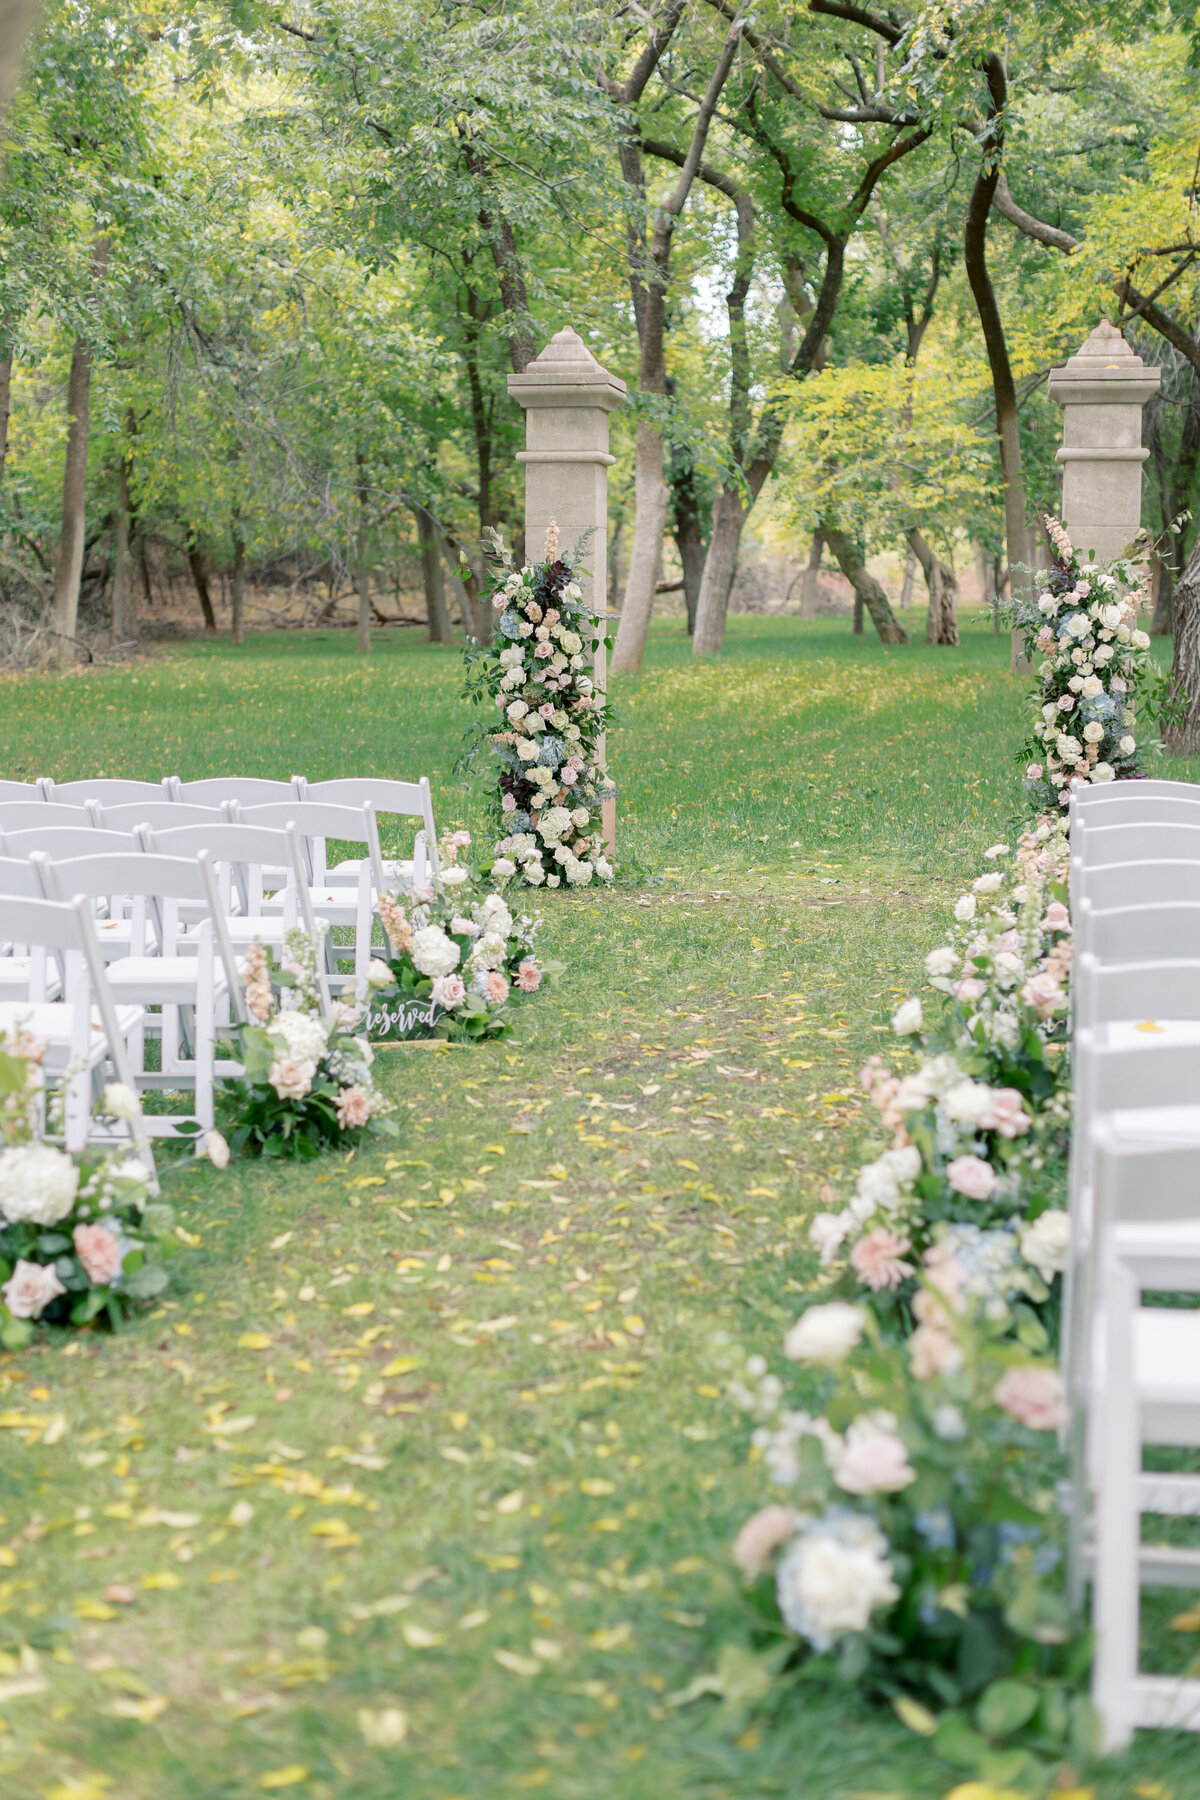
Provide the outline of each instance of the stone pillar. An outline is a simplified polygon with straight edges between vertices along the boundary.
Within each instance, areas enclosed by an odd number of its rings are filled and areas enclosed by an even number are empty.
[[[601,367],[576,332],[569,326],[558,332],[522,373],[508,376],[508,393],[526,412],[526,449],[517,455],[526,472],[525,523],[526,561],[537,560],[551,519],[557,523],[561,548],[571,549],[584,532],[591,530],[585,560],[589,576],[581,580],[585,596],[602,616],[607,609],[607,471],[615,460],[609,453],[609,414],[626,399],[626,385]],[[610,852],[615,851],[615,800],[604,805],[602,827]],[[597,651],[594,678],[599,692],[606,689],[606,653],[602,645]]]
[[[1142,406],[1160,387],[1161,371],[1136,355],[1113,324],[1104,320],[1066,364],[1049,372],[1049,396],[1064,408],[1063,442],[1055,457],[1063,471],[1062,518],[1073,543],[1085,556],[1092,550],[1100,562],[1120,555],[1129,546],[1141,522],[1142,466],[1149,454],[1142,446]]]

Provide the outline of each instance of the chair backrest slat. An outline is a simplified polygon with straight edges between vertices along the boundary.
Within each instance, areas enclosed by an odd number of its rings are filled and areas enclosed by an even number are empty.
[[[91,799],[104,806],[119,805],[144,800],[159,802],[170,798],[170,776],[158,782],[143,780],[115,778],[90,778],[61,783],[48,783],[46,798],[53,803],[81,806]]]
[[[183,825],[222,821],[226,816],[221,808],[179,803],[160,797],[152,801],[138,801],[128,804],[94,806],[93,813],[97,826],[106,830],[135,831],[140,825],[159,826],[170,829]]]
[[[288,781],[267,778],[226,776],[183,782],[173,777],[173,799],[187,803],[220,807],[230,800],[247,804],[263,804],[300,794],[304,778],[295,775]]]
[[[319,852],[313,858],[314,869],[324,869],[324,842],[330,838],[363,845],[368,852],[375,886],[379,890],[384,886],[384,874],[374,809],[369,801],[358,807],[333,803],[292,800],[284,803],[240,808],[240,815],[248,824],[255,823],[274,828],[285,828],[293,823],[304,839],[319,845]]]
[[[1160,1043],[1151,1035],[1135,1049],[1108,1047],[1098,1044],[1092,1031],[1081,1027],[1076,1034],[1075,1076],[1082,1120],[1090,1121],[1102,1113],[1158,1107],[1167,1108],[1200,1105],[1200,1044]]]
[[[1071,970],[1076,1025],[1085,1029],[1108,1023],[1125,1022],[1141,1023],[1149,1027],[1158,1022],[1200,1021],[1200,960],[1135,963],[1104,963],[1088,952],[1076,957]]]
[[[43,851],[52,856],[77,856],[108,850],[135,851],[138,847],[134,834],[102,831],[90,825],[78,826],[70,823],[60,824],[55,823],[27,830],[0,829],[0,855],[12,858],[25,857],[34,851]]]
[[[0,780],[0,803],[22,803],[28,801],[44,804],[45,798],[43,790],[37,783],[29,783],[8,779]]]
[[[1077,905],[1075,919],[1077,951],[1090,953],[1105,963],[1184,961],[1200,958],[1200,903],[1155,904],[1099,911],[1086,898]]]
[[[1072,889],[1077,905],[1085,899],[1098,911],[1143,905],[1200,902],[1200,861],[1138,861],[1088,866],[1077,858],[1072,861]]]
[[[47,818],[52,818],[56,824],[89,827],[92,823],[92,817],[84,806],[75,807],[63,806],[52,815],[48,815],[46,802],[39,800],[35,795],[17,800],[0,801],[0,831],[17,830],[28,828]]]
[[[1200,819],[1194,824],[1174,820],[1121,822],[1112,824],[1092,823],[1092,815],[1081,815],[1072,834],[1072,854],[1088,867],[1137,860],[1200,860]]]
[[[1098,814],[1116,802],[1124,802],[1128,799],[1186,798],[1193,797],[1200,800],[1200,783],[1160,778],[1147,778],[1080,787],[1073,792],[1071,801],[1072,811]]]
[[[429,779],[423,776],[413,783],[378,777],[352,777],[305,784],[304,795],[307,800],[357,806],[370,802],[376,813],[416,818],[422,822],[418,835],[434,876],[438,871],[437,839]]]
[[[26,859],[3,857],[0,861],[0,896],[36,898],[43,896],[34,863]]]

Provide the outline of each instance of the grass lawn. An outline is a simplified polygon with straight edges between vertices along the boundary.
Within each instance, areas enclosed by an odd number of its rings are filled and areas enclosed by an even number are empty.
[[[747,1433],[723,1397],[719,1334],[772,1356],[814,1270],[803,1232],[824,1180],[845,1192],[861,1137],[855,1073],[938,934],[948,898],[1019,818],[1013,758],[1023,713],[1006,646],[969,614],[961,650],[883,649],[836,623],[734,618],[721,662],[694,667],[677,623],[655,629],[645,674],[616,688],[620,852],[633,868],[614,892],[542,896],[545,950],[570,966],[561,988],[522,1008],[515,1045],[388,1054],[381,1079],[402,1105],[400,1146],[289,1171],[180,1169],[166,1179],[183,1223],[170,1300],[122,1335],[47,1339],[0,1362],[0,1788],[5,1800],[233,1800],[275,1789],[345,1800],[499,1800],[541,1788],[557,1800],[941,1797],[959,1778],[892,1718],[847,1695],[800,1687],[771,1729],[671,1698],[752,1627],[728,1560],[728,1541],[762,1490],[746,1461]],[[0,776],[430,773],[440,822],[477,820],[451,772],[463,726],[457,653],[391,634],[359,660],[344,633],[183,645],[133,670],[0,683]],[[1104,1800],[1200,1796],[1198,1740],[1146,1734],[1095,1782]]]

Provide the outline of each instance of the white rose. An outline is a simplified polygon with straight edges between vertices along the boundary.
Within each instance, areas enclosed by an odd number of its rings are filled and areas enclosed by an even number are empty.
[[[0,1295],[12,1316],[18,1319],[38,1319],[47,1305],[67,1291],[60,1280],[53,1266],[17,1259],[12,1275],[0,1290]]]
[[[491,873],[503,879],[516,873],[516,864],[509,858],[500,857],[494,860]]]
[[[1076,612],[1067,622],[1065,629],[1067,635],[1079,639],[1086,637],[1090,630],[1090,622],[1084,614]]]
[[[72,1211],[79,1185],[79,1170],[67,1153],[44,1143],[13,1147],[0,1154],[0,1213],[11,1223],[27,1222],[40,1226],[53,1226]]]
[[[943,977],[952,973],[958,966],[958,954],[951,946],[940,946],[926,955],[924,964],[927,974],[933,977]]]
[[[1120,739],[1118,746],[1120,753],[1127,756],[1133,754],[1136,749],[1136,741],[1134,737],[1127,734]]]
[[[1056,717],[1059,703],[1051,701],[1044,704],[1041,710],[1043,719],[1048,723],[1052,723]]]
[[[1103,681],[1094,674],[1089,674],[1082,681],[1080,691],[1083,697],[1087,699],[1096,699],[1103,695],[1105,690]]]
[[[123,1122],[132,1123],[139,1119],[141,1112],[140,1099],[135,1089],[124,1083],[116,1082],[104,1085],[103,1110],[106,1115]]]
[[[955,1085],[944,1097],[941,1103],[949,1119],[960,1124],[978,1126],[991,1112],[991,1092],[987,1086],[967,1079]]]
[[[457,865],[442,868],[439,878],[441,885],[453,888],[470,881],[470,871]]]
[[[571,820],[576,827],[581,829],[587,826],[590,816],[586,807],[578,806],[571,810]]]
[[[975,917],[976,907],[976,900],[974,894],[968,894],[960,897],[954,908],[954,918],[959,922],[969,922]]]
[[[1086,742],[1093,743],[1102,741],[1105,734],[1103,725],[1097,721],[1092,721],[1084,725],[1083,736]]]
[[[1055,1275],[1065,1272],[1070,1241],[1071,1225],[1069,1214],[1059,1209],[1048,1209],[1024,1232],[1020,1240],[1020,1248],[1022,1257],[1034,1267],[1048,1284]]]
[[[282,1058],[271,1063],[267,1078],[280,1099],[302,1099],[309,1093],[316,1073],[316,1062],[306,1059]]]
[[[528,705],[524,700],[516,699],[507,707],[507,716],[514,725],[521,721],[531,711]]]
[[[843,1302],[832,1302],[809,1308],[791,1328],[784,1339],[785,1355],[794,1360],[835,1363],[841,1362],[856,1346],[862,1334],[867,1316],[865,1309]]]
[[[1130,640],[1137,649],[1144,650],[1148,649],[1150,645],[1150,639],[1148,634],[1144,630],[1139,629],[1131,631]]]
[[[847,1511],[832,1513],[808,1527],[790,1546],[779,1563],[776,1580],[777,1598],[782,1617],[789,1627],[823,1653],[843,1633],[865,1631],[876,1608],[893,1603],[901,1596],[886,1555],[888,1542],[870,1518]]]
[[[327,1046],[327,1029],[323,1021],[314,1015],[295,1011],[279,1013],[270,1023],[269,1035],[283,1041],[292,1060],[298,1062],[311,1062],[315,1065],[324,1054]]]
[[[449,974],[457,967],[460,959],[460,948],[439,926],[429,924],[414,934],[410,953],[414,964],[420,973],[431,979]]]
[[[1091,770],[1091,781],[1095,784],[1103,784],[1115,780],[1115,772],[1109,763],[1097,762]]]
[[[986,895],[996,892],[1002,884],[1003,877],[1001,873],[993,871],[980,876],[973,883],[973,889],[976,894]]]
[[[545,872],[540,863],[530,861],[523,866],[523,873],[527,882],[535,886],[541,885],[546,879]]]
[[[905,1001],[892,1016],[891,1024],[894,1033],[899,1036],[913,1035],[921,1029],[923,1022],[922,1006],[919,998],[914,997]]]
[[[523,738],[516,744],[516,751],[519,758],[526,762],[535,762],[538,755],[537,745],[527,738]]]
[[[367,977],[368,985],[374,989],[383,989],[393,986],[395,977],[387,963],[378,958],[372,958],[368,966]]]
[[[1098,665],[1105,665],[1115,656],[1115,649],[1111,643],[1101,643],[1093,654],[1093,662]]]

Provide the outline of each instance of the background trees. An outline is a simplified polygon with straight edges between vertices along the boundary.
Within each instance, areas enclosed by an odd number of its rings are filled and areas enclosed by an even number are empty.
[[[1193,39],[1183,17],[1126,0],[1040,18],[1031,4],[877,9],[836,0],[660,0],[644,10],[613,0],[387,0],[48,3],[5,120],[0,197],[0,585],[7,650],[73,657],[151,626],[167,595],[189,595],[196,623],[241,634],[246,615],[356,624],[365,651],[375,623],[419,611],[432,638],[488,627],[478,602],[481,535],[521,532],[520,421],[503,385],[568,317],[632,391],[616,424],[610,564],[621,617],[619,667],[636,668],[657,591],[682,586],[697,655],[716,654],[747,534],[793,547],[797,565],[832,555],[883,639],[903,640],[902,611],[868,562],[886,550],[926,587],[929,641],[955,643],[958,578],[973,566],[993,592],[1036,552],[1035,509],[1055,501],[1058,418],[1044,400],[1044,375],[1109,311],[1166,378],[1147,420],[1147,520],[1160,527],[1195,508],[1200,469],[1200,253]],[[1187,520],[1156,560],[1157,628],[1169,630],[1197,585],[1180,582],[1197,534]]]

